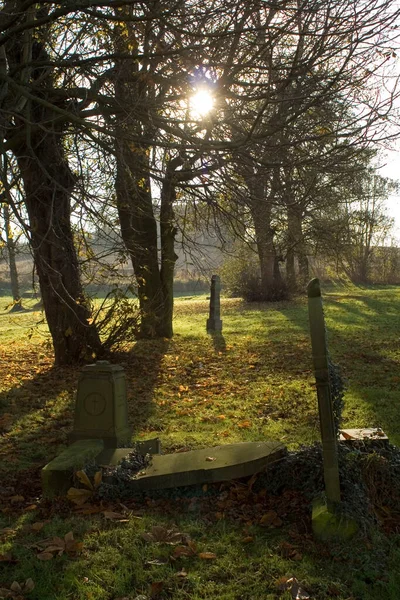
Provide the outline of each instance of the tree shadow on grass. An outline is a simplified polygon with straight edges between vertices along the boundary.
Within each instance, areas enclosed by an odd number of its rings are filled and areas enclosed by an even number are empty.
[[[400,438],[397,431],[400,420],[400,408],[395,399],[400,383],[400,359],[398,359],[398,338],[400,331],[398,315],[400,307],[398,297],[383,295],[372,295],[361,290],[356,294],[342,295],[322,294],[326,315],[328,349],[334,361],[341,369],[344,377],[348,401],[345,394],[345,417],[354,427],[381,426],[389,436],[393,442],[398,443]],[[306,307],[303,315],[289,311],[285,314],[297,326],[308,332],[308,317]],[[311,342],[309,353],[311,362]]]
[[[72,431],[77,383],[81,367],[52,367],[48,360],[42,372],[34,373],[35,352],[32,348],[24,364],[17,360],[2,365],[4,370],[0,375],[6,381],[6,368],[13,379],[14,385],[0,392],[0,479],[19,490],[22,496],[26,496],[25,487],[29,496],[40,494],[40,469],[62,451],[68,444],[67,434]],[[168,341],[161,340],[137,341],[131,352],[112,355],[109,360],[113,363],[118,363],[125,367],[128,387],[128,404],[129,420],[135,432],[140,430],[153,411],[153,394],[164,355],[169,345]]]
[[[74,368],[65,368],[45,367],[43,371],[0,393],[0,479],[3,485],[15,487],[16,493],[27,498],[40,494],[40,469],[57,455],[66,446],[68,433],[72,427],[74,401],[78,369]],[[15,368],[19,374],[23,368],[27,369],[25,376],[29,376],[32,364],[23,365],[15,363],[8,366],[11,375]]]
[[[168,339],[156,339],[152,340],[138,340],[130,352],[115,354],[115,360],[125,368],[126,372],[128,391],[128,411],[130,424],[133,428],[134,433],[140,430],[154,411],[153,397],[155,388],[158,383],[163,360],[170,343]]]

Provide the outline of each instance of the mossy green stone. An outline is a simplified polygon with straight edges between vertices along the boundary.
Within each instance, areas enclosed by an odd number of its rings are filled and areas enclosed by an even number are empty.
[[[43,494],[47,496],[52,496],[65,493],[71,486],[74,472],[81,469],[89,462],[95,459],[104,450],[104,444],[102,440],[90,439],[92,440],[80,440],[71,445],[42,469],[41,473]]]
[[[325,501],[321,499],[314,500],[312,511],[312,528],[315,537],[322,541],[335,540],[341,540],[343,541],[351,539],[358,531],[358,525],[354,520],[328,507]]]
[[[84,366],[79,376],[75,410],[74,428],[69,436],[70,442],[89,439],[102,439],[106,447],[113,448],[130,441],[132,432],[128,424],[127,391],[125,372],[122,366],[113,364],[107,361],[98,361],[94,364]]]
[[[143,491],[158,489],[164,489],[224,481],[250,476],[265,469],[268,465],[282,458],[286,453],[286,448],[282,443],[271,442],[247,442],[211,447],[167,455],[153,455],[151,464],[133,479],[126,484],[133,493]],[[129,453],[130,449],[105,450],[97,458],[99,465],[116,465]]]

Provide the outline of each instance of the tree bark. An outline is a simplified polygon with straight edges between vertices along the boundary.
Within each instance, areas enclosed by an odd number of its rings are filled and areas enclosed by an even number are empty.
[[[288,233],[288,247],[286,260],[287,282],[290,290],[295,290],[300,286],[304,286],[308,283],[309,277],[309,266],[306,245],[304,239],[302,224],[302,207],[289,201],[287,203]],[[295,261],[296,256],[298,261],[299,273],[298,277],[296,276]]]
[[[6,137],[11,144],[18,163],[23,183],[30,228],[30,241],[37,271],[45,314],[53,342],[56,365],[73,364],[100,356],[102,348],[98,332],[90,320],[91,312],[84,298],[70,218],[70,197],[75,184],[75,178],[68,165],[63,144],[63,138],[69,125],[51,106],[58,106],[53,93],[55,89],[54,72],[46,66],[27,68],[24,72],[24,84],[28,90],[33,89],[38,102],[16,94],[14,101],[22,118],[15,117],[14,121],[8,123]],[[27,36],[12,38],[7,45],[7,58],[10,71],[18,71],[22,63],[49,62],[49,56],[46,50],[46,38],[34,38],[29,31]]]
[[[160,337],[171,337],[173,333],[172,323],[173,311],[173,278],[175,262],[177,258],[174,251],[175,231],[173,203],[176,199],[174,178],[176,167],[183,163],[178,157],[168,161],[161,192],[160,223],[161,248],[159,256],[157,222],[153,204],[150,176],[150,151],[156,133],[152,124],[152,111],[156,102],[152,85],[148,83],[147,71],[139,73],[139,61],[116,61],[115,76],[115,98],[121,111],[116,124],[116,163],[117,167],[116,186],[117,207],[121,226],[121,234],[129,254],[137,283],[138,295],[141,317],[140,335],[145,338]],[[115,32],[115,48],[121,53],[130,51],[130,47],[137,47],[134,28],[128,23],[123,33],[117,25]],[[144,143],[137,142],[142,138]]]
[[[164,307],[164,300],[158,261],[157,234],[157,226],[152,204],[149,176],[149,166],[146,162],[145,149],[138,148],[133,152],[128,140],[118,136],[116,156],[117,171],[116,184],[117,205],[121,227],[121,234],[129,254],[137,283],[141,318],[141,324],[140,335],[146,338],[159,337],[159,326],[162,319]]]
[[[175,244],[176,230],[174,208],[174,203],[176,200],[175,169],[184,162],[178,156],[168,162],[162,188],[161,197],[160,225],[161,245],[161,270],[160,272],[164,303],[164,308],[159,328],[159,333],[164,337],[172,337],[173,333],[172,318],[173,320],[173,283],[175,263],[178,257],[175,251]]]
[[[45,314],[53,342],[56,365],[72,364],[95,358],[101,355],[101,344],[96,328],[90,322],[91,313],[85,301],[81,281],[70,221],[70,197],[75,181],[65,158],[60,135],[53,131],[44,131],[38,139],[32,139],[31,147],[19,145],[15,152],[24,184],[25,200],[30,222],[30,240],[38,276]]]
[[[6,235],[6,242],[9,266],[11,289],[14,305],[18,305],[21,306],[21,300],[18,273],[16,262],[16,244],[13,237],[11,228],[10,219],[9,208],[6,203],[3,206],[3,216]]]
[[[262,176],[256,174],[254,175],[245,177],[250,197],[250,208],[255,231],[256,243],[260,266],[261,286],[261,297],[265,300],[273,300],[280,296],[281,280],[279,266],[277,270],[276,252],[274,242],[274,230],[272,226],[272,201],[268,196],[265,183]]]

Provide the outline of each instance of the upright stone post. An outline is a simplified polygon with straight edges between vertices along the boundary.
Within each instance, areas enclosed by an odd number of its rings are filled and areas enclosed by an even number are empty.
[[[79,377],[75,411],[74,428],[69,437],[71,442],[79,440],[97,439],[103,440],[105,448],[115,448],[119,445],[129,442],[131,437],[131,431],[128,425],[127,401],[125,372],[122,366],[112,364],[107,361],[100,361],[83,367]]]
[[[309,317],[313,360],[317,391],[323,454],[324,477],[326,493],[329,508],[336,503],[340,502],[340,488],[337,449],[337,442],[334,421],[332,400],[329,377],[329,371],[325,325],[319,279],[312,279],[307,288]]]
[[[206,327],[208,332],[222,332],[222,321],[220,317],[220,291],[221,287],[220,278],[218,275],[212,275],[211,281],[210,300],[210,309],[209,316]]]

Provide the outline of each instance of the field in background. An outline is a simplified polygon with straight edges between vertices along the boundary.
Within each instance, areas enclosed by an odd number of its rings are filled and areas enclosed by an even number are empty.
[[[400,591],[400,541],[398,535],[365,537],[354,546],[324,548],[309,537],[309,505],[297,506],[298,498],[287,498],[287,512],[278,528],[261,526],[252,518],[229,517],[214,505],[208,515],[200,514],[199,503],[194,499],[176,503],[148,501],[127,511],[116,503],[111,509],[128,517],[111,520],[103,515],[80,516],[64,503],[40,503],[39,469],[65,447],[67,433],[71,428],[78,369],[54,369],[51,365],[51,349],[46,331],[40,311],[9,315],[2,311],[8,300],[0,297],[0,497],[3,501],[0,517],[0,557],[10,555],[13,561],[3,560],[0,586],[31,577],[37,586],[26,598],[89,599],[134,599],[141,593],[150,598],[257,600],[293,597],[278,586],[281,578],[296,575],[314,599],[397,599]],[[319,439],[317,406],[311,359],[306,298],[274,304],[249,304],[233,299],[222,299],[223,336],[207,336],[205,329],[209,301],[204,298],[176,300],[173,340],[139,341],[112,359],[124,366],[127,372],[130,419],[136,440],[159,436],[167,453],[206,445],[273,438],[293,449]],[[400,444],[400,321],[400,287],[367,289],[354,287],[323,290],[330,350],[334,362],[341,366],[346,382],[344,425],[350,427],[381,426],[394,443]],[[168,528],[174,524],[196,541],[198,553],[209,552],[216,556],[210,560],[182,555],[171,559],[171,547],[144,543],[141,534],[157,523]],[[29,545],[40,539],[67,534],[70,530],[83,546],[82,553],[62,556],[42,563]],[[38,535],[31,526],[37,522],[44,524]],[[3,491],[12,485],[12,501]],[[235,499],[246,491],[238,486]]]

